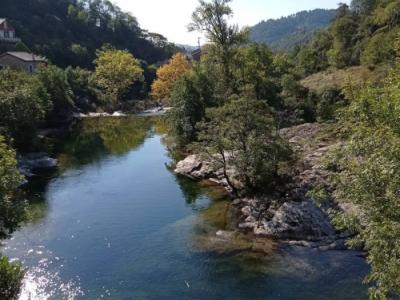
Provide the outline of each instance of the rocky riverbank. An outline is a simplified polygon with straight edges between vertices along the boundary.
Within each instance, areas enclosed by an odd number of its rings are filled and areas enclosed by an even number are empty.
[[[333,125],[316,123],[314,124],[305,124],[281,130],[281,135],[290,142],[298,158],[291,171],[293,180],[284,187],[279,187],[280,191],[272,195],[266,195],[262,197],[234,199],[231,205],[231,209],[236,216],[237,221],[236,228],[241,231],[252,232],[255,236],[273,238],[289,244],[318,248],[324,250],[334,249],[339,250],[346,250],[345,241],[351,235],[346,232],[338,232],[332,224],[327,212],[328,208],[340,208],[336,204],[327,202],[320,206],[310,195],[311,189],[317,185],[323,185],[328,188],[332,188],[329,179],[329,172],[322,166],[322,161],[332,149],[342,144],[335,138]],[[229,189],[221,170],[214,170],[210,164],[201,160],[199,156],[192,155],[177,163],[175,172],[195,180],[210,180]]]

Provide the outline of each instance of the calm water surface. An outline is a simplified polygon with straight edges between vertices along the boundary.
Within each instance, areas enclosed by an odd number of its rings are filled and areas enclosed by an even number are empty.
[[[29,220],[4,243],[3,250],[9,257],[22,262],[28,269],[21,299],[211,299],[367,299],[365,287],[361,280],[368,270],[363,260],[354,252],[323,252],[300,248],[282,248],[267,241],[253,241],[244,236],[239,236],[228,242],[217,237],[215,232],[225,228],[226,201],[217,189],[211,189],[175,176],[169,167],[173,161],[167,149],[161,119],[137,118],[86,120],[77,125],[72,134],[56,147],[61,166],[57,172],[32,183],[28,190],[30,195]]]

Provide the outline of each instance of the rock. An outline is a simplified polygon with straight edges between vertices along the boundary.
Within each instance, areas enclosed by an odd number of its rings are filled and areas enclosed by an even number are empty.
[[[346,245],[346,241],[343,239],[339,239],[328,245],[324,246],[322,246],[318,247],[318,249],[323,251],[334,250],[348,250],[348,248]]]
[[[58,161],[50,157],[45,153],[28,153],[30,154],[18,155],[17,157],[18,165],[19,171],[20,169],[21,174],[29,178],[35,176],[35,171],[41,170],[52,169],[57,167]]]
[[[192,177],[192,173],[195,171],[200,169],[202,165],[202,162],[198,159],[196,155],[190,155],[183,160],[178,162],[174,171],[176,173],[181,175],[188,176]]]
[[[128,116],[124,113],[120,111],[117,111],[115,112],[110,116],[115,117],[124,117]]]
[[[264,220],[262,222],[262,228],[258,229],[256,234],[264,236],[269,236],[280,239],[305,240],[319,240],[336,235],[335,231],[326,214],[314,204],[310,199],[306,201],[298,202],[291,201],[284,204],[278,209],[273,217],[270,221]]]
[[[235,236],[235,232],[231,231],[228,231],[220,230],[216,232],[216,236],[221,239],[224,240],[232,240]]]
[[[194,179],[208,179],[213,180],[216,184],[221,184],[220,180],[215,180],[215,178],[209,178],[213,175],[213,171],[209,163],[200,160],[197,155],[190,155],[183,160],[177,163],[176,167],[174,171],[176,173]]]

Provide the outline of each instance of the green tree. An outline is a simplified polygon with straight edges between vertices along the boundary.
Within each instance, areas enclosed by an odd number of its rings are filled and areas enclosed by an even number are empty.
[[[70,86],[68,80],[66,72],[62,69],[56,66],[52,65],[48,65],[40,68],[37,73],[37,76],[42,83],[46,90],[49,96],[52,103],[52,110],[48,113],[47,118],[48,121],[56,123],[63,122],[70,117],[75,107],[74,106],[73,98],[74,96]]]
[[[7,231],[8,220],[6,214],[4,214],[8,207],[12,206],[11,204],[15,199],[17,187],[20,185],[23,180],[23,178],[20,174],[17,167],[17,162],[15,156],[15,151],[11,149],[5,144],[4,137],[0,135],[0,210],[2,213],[0,216],[0,237],[3,237],[3,233]]]
[[[370,84],[359,88],[349,86],[346,91],[351,104],[342,120],[344,125],[350,132],[350,141],[342,151],[342,159],[340,163],[340,173],[337,197],[340,201],[350,202],[358,206],[363,213],[357,216],[359,235],[352,243],[362,242],[368,250],[368,261],[371,266],[371,271],[366,281],[371,284],[370,299],[390,299],[394,295],[400,295],[400,237],[400,200],[399,196],[400,184],[400,93],[398,87],[400,83],[400,62],[398,62],[392,73],[386,81],[383,87],[377,87]]]
[[[280,92],[279,82],[274,74],[275,70],[273,54],[267,46],[259,44],[252,44],[238,49],[232,59],[232,76],[231,80],[235,85],[235,90],[237,90],[239,94],[248,92],[250,89],[257,100],[265,100],[271,106],[278,107],[279,103],[279,99],[278,95]]]
[[[357,16],[352,13],[347,5],[343,4],[338,10],[338,17],[332,24],[330,31],[333,40],[333,44],[332,48],[328,52],[328,57],[330,64],[338,68],[343,68],[347,66],[359,64],[359,55],[354,51],[354,47],[357,35],[358,27],[358,21]]]
[[[291,155],[290,147],[280,138],[270,108],[262,101],[243,98],[234,98],[221,107],[207,109],[206,119],[198,125],[199,129],[199,142],[193,146],[200,154],[204,155],[206,160],[210,161],[216,171],[221,169],[228,184],[234,192],[244,191],[253,193],[269,189],[279,177],[279,172],[281,163],[289,160]]]
[[[9,139],[13,139],[16,146],[20,148],[24,148],[29,147],[34,137],[37,127],[44,118],[46,114],[51,108],[51,102],[44,86],[40,80],[35,76],[30,76],[22,72],[5,69],[0,71],[0,127]]]
[[[140,62],[136,59],[127,51],[103,48],[97,52],[97,58],[95,61],[96,68],[95,73],[95,79],[98,85],[104,92],[106,96],[111,102],[113,107],[116,108],[120,99],[123,95],[134,82],[143,80],[143,70],[140,66]]]
[[[4,142],[4,138],[0,135],[0,237],[3,238],[13,229],[15,229],[15,222],[16,220],[13,213],[14,204],[16,199],[16,190],[24,178],[18,173],[17,164],[14,151],[8,147]],[[20,291],[22,280],[24,273],[20,265],[10,263],[7,258],[0,255],[0,299],[16,299]]]
[[[6,257],[0,257],[0,298],[6,300],[13,300],[18,299],[21,290],[22,282],[25,273],[23,269],[20,264],[16,263],[10,263]]]
[[[222,77],[226,88],[230,88],[234,93],[234,87],[231,83],[232,69],[232,57],[235,49],[242,44],[248,39],[248,31],[247,29],[240,31],[237,25],[229,25],[228,20],[233,14],[229,4],[232,0],[214,0],[207,2],[203,0],[199,0],[199,5],[192,15],[192,22],[189,26],[189,31],[198,31],[206,34],[207,39],[209,40],[214,47],[214,53],[222,69]]]
[[[97,99],[93,73],[91,71],[79,68],[79,67],[75,68],[69,67],[65,70],[66,74],[68,83],[72,91],[74,98],[74,105],[81,110],[88,111],[95,108],[94,103]]]

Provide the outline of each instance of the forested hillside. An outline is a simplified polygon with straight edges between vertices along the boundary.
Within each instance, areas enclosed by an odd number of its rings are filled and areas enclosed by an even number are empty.
[[[343,68],[360,65],[371,66],[380,64],[393,63],[396,55],[395,50],[395,44],[398,39],[400,32],[400,2],[397,0],[353,0],[350,6],[344,4],[340,5],[334,20],[327,30],[317,34],[309,44],[301,49],[297,55],[297,64],[301,71],[306,75],[321,71],[330,67]]]
[[[276,50],[292,50],[294,47],[302,45],[308,42],[312,37],[316,31],[326,28],[335,17],[335,10],[315,9],[317,10],[299,12],[295,14],[275,20],[271,19],[266,21],[263,21],[256,25],[251,30],[251,39],[257,42],[269,44],[267,45]]]
[[[1,4],[1,11],[0,16],[8,19],[16,30],[17,34],[33,52],[44,55],[60,67],[72,66],[91,67],[95,56],[95,51],[107,43],[119,49],[127,49],[136,57],[151,63],[162,61],[171,56],[174,46],[168,43],[164,37],[158,34],[148,32],[140,27],[135,17],[123,11],[117,6],[106,0],[17,0],[3,0]]]

